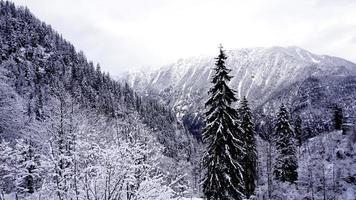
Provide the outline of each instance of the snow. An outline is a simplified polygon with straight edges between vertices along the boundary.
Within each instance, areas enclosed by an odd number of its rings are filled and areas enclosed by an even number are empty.
[[[118,111],[127,113],[123,119],[119,119],[106,117],[97,110],[87,110],[81,105],[75,105],[71,112],[61,105],[74,102],[63,90],[57,91],[66,98],[62,101],[46,93],[45,109],[52,109],[46,113],[46,120],[37,123],[30,119],[29,126],[25,128],[24,110],[24,102],[31,104],[25,92],[20,96],[21,92],[13,90],[14,81],[6,81],[0,68],[0,112],[2,116],[0,120],[1,133],[11,133],[13,137],[38,137],[37,146],[14,140],[10,143],[2,143],[0,154],[1,182],[5,179],[4,172],[16,180],[16,184],[8,189],[28,189],[18,184],[24,181],[24,169],[30,166],[36,168],[32,171],[31,176],[41,177],[41,182],[34,196],[25,199],[40,199],[40,194],[43,199],[54,199],[54,191],[66,193],[70,196],[80,187],[80,195],[84,195],[84,190],[95,190],[95,194],[91,194],[93,199],[105,196],[111,189],[120,196],[126,196],[128,192],[133,193],[135,199],[156,200],[201,200],[199,192],[193,191],[200,186],[193,185],[192,171],[197,167],[199,153],[191,151],[189,155],[190,162],[184,157],[188,150],[200,151],[200,147],[189,137],[181,137],[186,134],[174,128],[161,130],[142,123],[146,118],[120,104]],[[319,56],[299,48],[289,48],[275,47],[266,48],[242,49],[228,52],[227,66],[233,70],[232,74],[235,78],[230,82],[230,86],[238,89],[238,97],[249,96],[260,103],[269,98],[272,93],[278,91],[282,83],[288,85],[300,80],[313,64],[331,74],[341,66],[348,65],[356,69],[356,65],[335,57]],[[194,113],[193,118],[197,121],[210,84],[210,78],[214,64],[213,57],[201,57],[180,60],[176,63],[163,67],[156,71],[138,72],[131,74],[128,82],[140,92],[160,98],[161,102],[170,102],[177,111],[178,118],[189,112]],[[356,186],[352,179],[356,171],[354,143],[350,143],[351,139],[337,132],[323,134],[310,140],[303,146],[299,164],[300,181],[306,181],[305,172],[313,172],[315,180],[320,180],[321,174],[327,179],[330,188],[330,180],[334,180],[333,171],[337,170],[340,191],[337,195],[343,199],[355,199]],[[292,199],[308,193],[298,192],[294,186],[281,183],[276,191],[276,195],[284,195],[285,199]],[[40,45],[33,47],[45,60],[56,51],[45,53],[47,49]],[[26,60],[23,54],[28,50],[22,46],[19,55],[14,54],[8,57],[18,56],[21,63]],[[177,152],[178,156],[168,157],[163,153],[167,148]],[[132,191],[114,189],[117,185],[115,181],[123,188],[132,184]],[[234,163],[226,146],[226,153],[233,165],[240,168],[239,163]],[[68,184],[69,188],[63,188],[61,183],[55,182],[53,177]],[[63,161],[71,163],[64,169],[57,165]],[[25,15],[13,15],[10,20],[16,25],[16,17]],[[185,194],[178,194],[182,197],[172,198],[183,188]],[[7,199],[14,199],[14,193],[4,195]],[[212,123],[219,123],[218,132],[224,128],[221,122],[215,121]],[[103,98],[105,94],[100,92],[91,93]],[[257,190],[262,193],[266,187],[262,184]],[[64,144],[60,132],[67,133]],[[64,126],[71,129],[58,131],[58,127]],[[179,145],[189,144],[187,151]],[[232,140],[239,141],[229,130]],[[29,150],[26,162],[21,161]],[[3,62],[1,67],[8,68],[7,63]],[[61,152],[65,144],[67,153]],[[3,148],[15,144],[15,148]],[[75,61],[71,60],[68,65],[74,65]],[[29,23],[38,21],[25,19]],[[40,74],[47,72],[40,68]],[[160,143],[159,138],[164,140],[165,144]],[[59,106],[61,114],[57,115]],[[299,190],[303,192],[303,184]],[[173,130],[172,136],[167,136]],[[219,181],[211,184],[221,184]],[[164,119],[157,123],[164,123]],[[308,154],[307,150],[313,152]]]
[[[153,78],[152,84],[155,84],[158,80],[162,72],[160,70],[159,72],[154,79]]]
[[[356,199],[355,191],[356,192],[355,190],[354,192],[352,188],[347,188],[346,193],[345,191],[344,199],[347,200],[352,200]]]
[[[297,48],[296,49],[295,48],[296,52],[301,59],[304,59],[304,57],[301,53],[301,49]]]
[[[249,97],[249,94],[251,90],[253,87],[255,80],[256,79],[252,78],[252,82],[250,84],[248,89],[247,90],[246,95],[245,93],[246,98]]]
[[[323,187],[324,189],[323,177],[325,177],[325,186],[326,190],[325,194],[328,199],[340,199],[351,200],[355,199],[356,186],[352,181],[346,182],[348,176],[356,174],[356,162],[355,158],[356,154],[356,143],[350,143],[350,137],[353,135],[343,135],[341,131],[332,131],[334,132],[325,133],[305,141],[300,149],[298,159],[298,189],[296,189],[294,185],[273,182],[276,189],[273,194],[278,196],[282,199],[290,200],[311,198],[313,194],[315,199],[323,199]],[[263,199],[263,195],[267,194],[267,173],[266,166],[268,143],[260,139],[258,141],[259,156],[260,169],[260,181],[262,184],[258,186],[257,191],[258,200]],[[311,193],[310,183],[314,190],[314,194]],[[272,159],[275,151],[272,148]],[[337,189],[333,189],[335,181]]]
[[[239,99],[247,95],[252,99],[251,104],[252,108],[271,98],[272,94],[280,90],[282,85],[285,87],[294,83],[304,77],[308,77],[307,72],[315,68],[325,69],[322,73],[331,74],[337,70],[336,66],[349,66],[348,68],[356,69],[356,65],[339,58],[326,56],[320,56],[297,47],[274,47],[270,48],[259,48],[241,49],[226,51],[228,58],[226,63],[228,67],[232,69],[231,75],[235,77],[229,82],[229,86],[237,90],[236,94]],[[143,78],[138,74],[136,80],[142,80],[143,83],[134,88],[139,92],[144,93],[148,91],[148,95],[158,96],[164,102],[166,102],[175,109],[178,101],[183,101],[178,106],[189,105],[196,105],[188,113],[202,110],[210,86],[212,69],[215,63],[214,56],[208,57],[200,56],[202,57],[193,57],[185,59],[181,59],[177,62],[147,73],[148,74],[154,74],[150,80],[146,74]],[[164,77],[158,78],[159,74],[164,74]],[[181,112],[181,116],[188,112]]]
[[[308,54],[307,54],[312,61],[312,62],[316,63],[320,63],[320,60],[315,59],[309,52]]]
[[[242,80],[240,80],[238,84],[238,88],[237,93],[238,91],[238,99],[241,99],[242,83]]]

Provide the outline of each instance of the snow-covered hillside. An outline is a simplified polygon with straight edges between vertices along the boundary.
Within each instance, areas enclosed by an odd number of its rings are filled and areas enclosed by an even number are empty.
[[[355,133],[351,133],[345,134],[341,131],[334,131],[325,133],[305,141],[299,149],[298,158],[298,178],[297,185],[282,184],[277,183],[273,180],[270,187],[268,187],[267,159],[268,157],[268,142],[260,140],[258,145],[259,159],[259,173],[261,178],[258,181],[257,195],[256,199],[268,199],[268,188],[271,190],[271,199],[281,199],[285,200],[302,199],[324,199],[347,200],[353,200],[356,196],[356,156]],[[272,151],[272,157],[274,156]]]
[[[321,104],[326,107],[330,107],[335,102],[340,102],[338,98],[347,99],[343,94],[347,88],[348,97],[356,94],[356,91],[352,90],[353,76],[356,76],[356,64],[350,62],[341,58],[323,55],[317,55],[303,49],[296,47],[273,47],[269,48],[258,48],[231,50],[226,52],[228,57],[227,62],[227,66],[232,69],[231,73],[234,77],[230,83],[231,87],[237,90],[237,96],[239,99],[246,96],[254,109],[262,106],[268,110],[276,110],[280,103],[284,102],[291,106],[292,113],[295,108],[291,105],[295,100],[300,87],[307,91],[311,91],[309,96],[319,96],[314,92],[320,92],[314,87],[320,87],[322,91],[326,91],[325,95],[330,101],[322,103],[316,100],[308,103]],[[215,61],[213,57],[195,57],[179,60],[175,63],[163,67],[158,70],[150,72],[136,72],[127,75],[125,79],[139,92],[144,95],[153,97],[173,107],[179,119],[183,120],[192,133],[198,134],[201,127],[201,115],[209,87],[212,70]],[[336,78],[344,89],[342,93],[337,84],[333,86],[332,97],[328,97],[328,90]],[[277,99],[274,97],[283,95],[285,97]],[[315,79],[323,83],[315,84]],[[272,100],[273,104],[268,104]]]
[[[185,175],[191,173],[192,165],[187,161],[189,148],[187,135],[178,123],[173,114],[163,105],[149,98],[142,98],[126,84],[122,84],[112,79],[108,74],[101,71],[100,65],[94,66],[93,62],[89,61],[82,52],[76,52],[75,47],[49,26],[39,20],[25,7],[17,8],[12,2],[0,0],[0,200],[27,199],[61,200],[74,199],[139,199],[164,200],[181,196],[192,189],[192,177]]]

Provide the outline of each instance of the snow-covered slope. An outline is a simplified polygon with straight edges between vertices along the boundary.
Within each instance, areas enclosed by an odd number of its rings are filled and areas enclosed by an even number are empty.
[[[298,86],[306,80],[311,77],[322,79],[326,77],[333,78],[342,79],[356,75],[356,64],[340,58],[323,55],[317,55],[303,49],[296,47],[273,47],[269,48],[258,48],[231,50],[227,51],[227,66],[232,69],[231,73],[234,77],[230,83],[231,87],[237,90],[237,97],[240,98],[246,95],[254,109],[265,104],[277,94],[288,92],[293,84]],[[187,124],[193,132],[198,132],[202,120],[196,119],[203,110],[203,107],[210,84],[210,78],[212,74],[212,68],[214,65],[214,57],[194,57],[179,60],[175,63],[164,66],[158,70],[150,72],[138,72],[129,74],[125,79],[138,91],[142,94],[154,97],[173,107],[179,118],[191,123]],[[288,94],[291,99],[293,99],[293,94]]]
[[[356,196],[356,153],[355,134],[337,131],[326,132],[318,136],[305,141],[299,149],[298,158],[298,178],[297,185],[283,184],[273,180],[270,189],[272,199],[282,199],[286,200],[303,199],[324,199],[347,200],[354,200]],[[258,147],[259,177],[256,195],[256,200],[268,199],[268,176],[267,172],[268,142],[259,139]],[[275,155],[272,152],[272,157]]]
[[[149,98],[142,99],[128,85],[117,82],[86,58],[83,52],[77,52],[74,46],[64,39],[60,34],[38,19],[26,7],[17,7],[9,1],[0,0],[0,200],[19,199],[104,199],[143,199],[148,200],[169,199],[193,190],[192,177],[186,174],[193,174],[191,162],[187,161],[190,156],[190,140],[173,115],[165,106]]]
[[[258,105],[263,102],[274,92],[291,84],[311,76],[335,75],[344,76],[352,74],[356,74],[356,64],[350,62],[340,58],[316,55],[297,47],[274,47],[270,48],[258,48],[233,50],[227,51],[228,58],[227,64],[232,70],[233,79],[230,85],[237,90],[238,98],[245,96],[249,98],[253,105]],[[129,74],[126,79],[132,86],[147,95],[158,95],[162,100],[171,105],[178,110],[187,110],[191,105],[188,101],[197,101],[200,103],[201,97],[205,96],[210,85],[210,80],[214,59],[213,57],[193,57],[195,58],[182,59],[173,64],[168,65],[152,72],[138,72]]]

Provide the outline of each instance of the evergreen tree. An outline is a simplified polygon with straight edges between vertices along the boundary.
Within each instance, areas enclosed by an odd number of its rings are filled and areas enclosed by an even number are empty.
[[[11,165],[13,158],[13,150],[11,147],[9,142],[3,141],[0,137],[0,200],[1,198],[1,194],[2,194],[9,191],[13,185],[12,177],[8,176],[8,174],[10,174],[12,169]]]
[[[204,141],[207,145],[207,149],[204,155],[203,164],[206,171],[205,179],[203,181],[203,191],[208,200],[213,199],[218,200],[233,199],[238,200],[244,197],[243,171],[241,163],[241,160],[244,155],[243,143],[241,139],[242,135],[242,130],[238,123],[238,114],[236,110],[231,107],[231,104],[237,100],[234,95],[234,91],[228,87],[227,82],[231,80],[232,76],[229,75],[230,69],[226,68],[225,63],[227,58],[221,46],[220,48],[220,53],[215,64],[215,74],[212,81],[213,85],[209,91],[210,98],[208,100],[205,105],[207,107],[206,116],[206,124],[203,131],[203,137]]]
[[[298,147],[300,147],[302,144],[302,120],[300,116],[301,115],[297,115],[295,120],[294,131],[295,129],[295,134],[297,142]]]
[[[334,108],[334,122],[335,128],[336,130],[340,130],[342,129],[343,119],[343,113],[342,108],[336,105]]]
[[[18,140],[14,150],[15,160],[15,164],[14,168],[13,177],[15,181],[15,185],[18,193],[22,194],[31,193],[31,194],[35,192],[36,188],[38,188],[41,180],[40,156],[36,152],[32,142],[31,141],[27,141],[20,139],[22,140]]]
[[[274,169],[274,174],[276,179],[283,182],[288,182],[293,183],[297,180],[298,176],[297,171],[297,162],[295,142],[294,134],[290,125],[289,118],[289,113],[283,103],[280,108],[279,112],[277,116],[277,121],[275,133],[275,138],[277,154],[276,161]]]
[[[35,70],[35,77],[34,81],[35,85],[34,91],[35,101],[35,115],[37,120],[41,120],[43,117],[43,100],[41,86],[41,75],[40,70],[38,65],[36,65]]]
[[[61,199],[65,198],[69,189],[70,181],[72,173],[71,168],[72,159],[71,154],[71,150],[72,146],[71,143],[76,141],[69,141],[74,139],[70,133],[71,129],[70,119],[71,115],[69,108],[68,96],[64,90],[62,83],[60,86],[59,95],[58,110],[54,110],[53,123],[54,131],[54,145],[53,154],[55,166],[55,176],[57,187],[56,189],[58,198]]]
[[[244,97],[241,103],[240,113],[241,119],[241,127],[244,132],[243,137],[245,144],[246,154],[243,159],[242,163],[244,171],[243,175],[245,187],[245,194],[248,199],[254,192],[256,187],[257,175],[257,156],[256,143],[254,125],[252,120],[252,116],[250,108],[249,108],[247,99]]]

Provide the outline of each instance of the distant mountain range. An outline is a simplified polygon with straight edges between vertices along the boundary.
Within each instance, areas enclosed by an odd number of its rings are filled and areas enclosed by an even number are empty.
[[[272,115],[281,102],[287,103],[293,113],[299,113],[308,121],[318,119],[318,115],[331,115],[330,107],[341,106],[351,114],[354,112],[352,108],[356,107],[351,99],[356,95],[356,87],[353,87],[356,82],[356,64],[341,58],[324,55],[317,55],[298,47],[273,47],[269,48],[256,48],[232,50],[226,51],[228,57],[227,65],[232,71],[231,73],[234,77],[230,83],[231,87],[235,89],[238,98],[247,97],[255,112],[256,119],[265,113]],[[200,116],[204,109],[204,103],[206,99],[214,64],[214,57],[195,57],[179,60],[175,63],[164,66],[157,70],[149,72],[137,72],[128,74],[125,79],[133,88],[144,96],[153,97],[167,104],[173,108],[179,119],[183,120],[191,132],[199,134],[202,123]],[[304,112],[304,106],[311,106],[320,109],[311,115]],[[324,127],[315,132],[324,131],[329,128]],[[326,122],[322,122],[320,126],[324,126]]]

